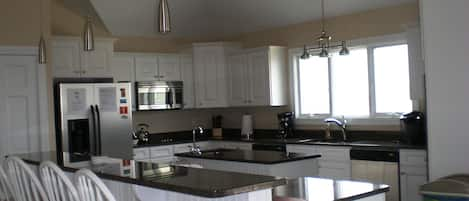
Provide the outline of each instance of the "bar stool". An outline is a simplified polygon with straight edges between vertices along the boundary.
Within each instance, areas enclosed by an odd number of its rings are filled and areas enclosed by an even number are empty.
[[[77,188],[81,201],[116,201],[115,197],[114,197],[110,191],[102,181],[91,171],[87,169],[81,169],[75,173],[75,181]]]
[[[41,183],[35,174],[27,164],[17,157],[7,157],[6,162],[8,175],[12,186],[12,191],[13,197],[15,201],[49,201],[46,194]]]
[[[12,187],[4,171],[2,166],[0,166],[0,200],[9,201],[13,201],[12,198]]]
[[[80,201],[77,190],[70,180],[60,168],[54,163],[49,161],[46,161],[41,163],[39,170],[40,177],[44,186],[46,192],[50,201]]]

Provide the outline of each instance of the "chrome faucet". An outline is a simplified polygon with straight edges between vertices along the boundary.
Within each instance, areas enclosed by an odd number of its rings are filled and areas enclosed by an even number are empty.
[[[196,144],[196,134],[204,134],[204,128],[201,126],[197,126],[192,129],[193,138],[193,145],[188,147],[190,148],[190,152],[197,155],[201,155],[202,153],[199,145]]]
[[[344,117],[342,121],[341,121],[335,118],[328,118],[324,119],[324,122],[327,123],[333,123],[337,125],[337,126],[341,128],[342,133],[343,141],[347,141],[347,133],[346,135],[347,122]]]

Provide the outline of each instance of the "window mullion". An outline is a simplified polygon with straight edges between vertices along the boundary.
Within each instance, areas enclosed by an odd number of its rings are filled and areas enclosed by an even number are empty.
[[[373,49],[372,47],[368,47],[367,49],[368,65],[368,69],[369,89],[369,95],[370,113],[370,117],[376,117],[376,95],[375,90],[374,63]]]
[[[331,117],[333,114],[333,94],[332,89],[333,89],[332,70],[332,58],[328,58],[328,71],[329,89],[329,113]]]

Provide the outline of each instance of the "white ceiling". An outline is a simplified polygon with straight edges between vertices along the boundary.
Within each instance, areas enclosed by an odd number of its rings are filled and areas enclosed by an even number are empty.
[[[268,28],[278,27],[319,19],[321,15],[321,7],[320,0],[168,0],[170,7],[172,26],[171,36],[185,37],[216,36],[220,37],[248,32],[256,31]],[[157,33],[155,29],[158,0],[91,0],[97,12],[110,32],[117,36],[153,36]],[[417,1],[415,0],[326,0],[326,14],[328,17],[337,16]]]

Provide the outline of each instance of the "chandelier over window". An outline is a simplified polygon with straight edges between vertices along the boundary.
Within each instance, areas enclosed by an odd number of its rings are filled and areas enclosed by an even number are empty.
[[[321,0],[322,17],[321,22],[321,26],[322,30],[320,36],[316,38],[316,42],[318,43],[318,46],[312,47],[308,47],[304,45],[303,53],[300,58],[303,59],[307,59],[311,56],[310,52],[315,51],[316,53],[319,49],[319,56],[322,57],[328,57],[330,56],[329,52],[333,49],[338,49],[340,48],[339,54],[342,55],[347,55],[349,54],[349,50],[348,50],[346,41],[341,41],[340,44],[332,44],[332,36],[328,34],[325,30],[325,9],[324,0]]]

